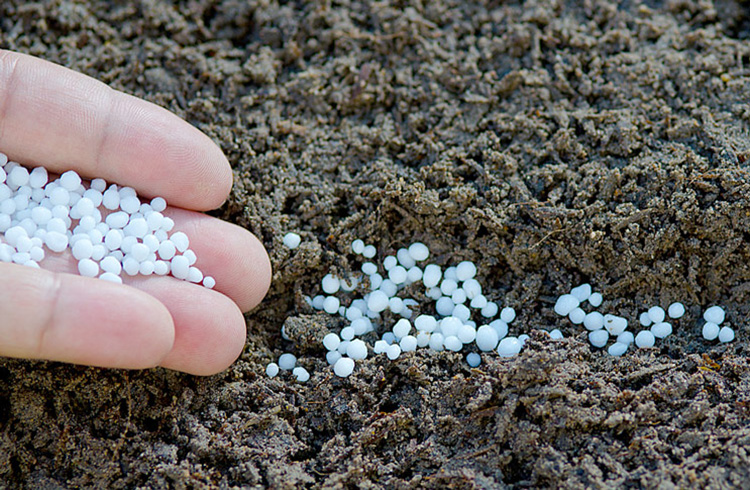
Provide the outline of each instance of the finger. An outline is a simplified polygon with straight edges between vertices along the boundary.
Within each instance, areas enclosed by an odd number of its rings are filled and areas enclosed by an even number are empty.
[[[62,273],[57,273],[10,264],[0,264],[0,340],[0,356],[50,360],[104,367],[137,369],[159,365],[172,349],[174,341],[174,326],[169,312],[157,299],[137,289]]]
[[[241,311],[248,311],[260,303],[268,290],[271,280],[271,265],[266,251],[261,243],[253,234],[238,226],[203,214],[176,208],[170,208],[164,213],[175,221],[175,230],[183,231],[190,239],[190,246],[198,258],[195,265],[206,275],[214,276],[216,283],[215,289],[229,297],[240,307]]]
[[[173,348],[160,364],[164,367],[197,375],[211,375],[225,370],[239,357],[245,344],[246,336],[246,324],[243,316],[236,304],[230,299],[219,292],[169,277],[152,277],[129,279],[129,283],[156,298],[169,309],[176,327]]]
[[[221,150],[204,134],[169,111],[137,98],[114,90],[99,81],[57,65],[26,55],[0,50],[0,149],[12,159],[31,165],[42,165],[55,172],[73,169],[88,178],[99,178],[136,188],[146,196],[162,196],[173,205],[196,210],[215,209],[226,199],[232,184],[231,168]]]

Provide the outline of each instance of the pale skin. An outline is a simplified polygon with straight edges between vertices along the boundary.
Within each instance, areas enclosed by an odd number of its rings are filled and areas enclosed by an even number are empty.
[[[230,165],[220,149],[203,133],[163,108],[112,89],[94,79],[31,56],[0,50],[0,151],[27,166],[45,166],[51,173],[74,169],[84,178],[103,178],[109,182],[134,187],[141,196],[163,196],[171,206],[164,213],[175,220],[175,229],[186,232],[199,261],[196,265],[217,280],[214,291],[169,277],[125,278],[124,286],[78,275],[71,255],[48,252],[40,270],[0,262],[0,356],[50,360],[102,367],[140,369],[158,366],[193,374],[208,375],[223,371],[239,357],[246,340],[246,324],[242,313],[254,308],[265,295],[270,283],[271,269],[268,257],[260,241],[245,229],[200,213],[220,206],[229,194],[233,179]]]

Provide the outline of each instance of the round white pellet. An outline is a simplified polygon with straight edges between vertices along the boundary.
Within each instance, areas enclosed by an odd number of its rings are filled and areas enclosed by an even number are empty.
[[[417,347],[417,338],[411,335],[407,335],[400,339],[399,344],[400,349],[404,352],[408,352],[415,351]]]
[[[102,199],[102,205],[107,209],[113,211],[119,208],[120,202],[120,197],[115,186],[108,188],[103,194]]]
[[[160,243],[158,250],[159,257],[164,260],[170,261],[174,257],[176,252],[176,248],[173,242],[169,240],[167,240]],[[110,231],[115,231],[114,229]],[[122,240],[119,241],[122,242]]]
[[[176,232],[171,235],[170,240],[175,246],[178,251],[182,253],[189,248],[189,240],[186,234],[182,232]]]
[[[316,295],[312,300],[312,307],[317,310],[322,310],[323,308],[323,304],[325,300],[325,296],[321,295]]]
[[[405,283],[407,279],[407,270],[402,266],[399,265],[392,268],[388,273],[388,277],[394,284],[399,285]]]
[[[458,328],[457,336],[460,341],[464,344],[468,344],[475,341],[476,337],[476,329],[470,325],[465,324]]]
[[[516,317],[516,313],[514,309],[510,307],[505,307],[501,310],[500,315],[500,319],[508,324],[513,322],[514,321]]]
[[[329,296],[325,298],[323,306],[323,310],[330,314],[336,314],[340,306],[340,301],[337,297],[333,296]],[[173,260],[173,275],[174,273],[174,258]]]
[[[189,269],[189,263],[188,259],[183,256],[176,256],[171,259],[171,271],[173,276],[179,279],[185,279],[188,277]],[[336,310],[338,309],[338,305],[336,305]]]
[[[668,308],[668,314],[670,318],[677,319],[681,318],[685,313],[686,310],[684,305],[680,302],[676,302],[671,304]]]
[[[122,278],[119,276],[109,272],[105,272],[99,276],[99,279],[119,284],[122,284]]]
[[[426,260],[429,256],[429,248],[424,244],[420,242],[415,242],[409,246],[408,251],[413,260],[417,261],[417,262]]]
[[[93,248],[91,259],[95,261],[99,261],[100,260],[106,255],[107,251],[104,245],[102,244],[96,244]]]
[[[579,307],[577,307],[570,312],[568,316],[571,322],[576,325],[582,324],[585,319],[586,315],[585,311]]]
[[[158,251],[158,246],[159,248],[160,243],[159,239],[153,234],[148,234],[143,239],[143,244],[147,246],[150,253],[154,253]],[[194,255],[194,254],[191,250],[187,250],[184,255],[188,256],[188,252]],[[195,262],[189,256],[188,258],[192,261],[191,266]]]
[[[406,307],[405,306],[402,299],[398,297],[390,297],[388,308],[392,313],[397,314],[403,312]],[[353,310],[359,312],[358,308]]]
[[[480,350],[485,352],[493,350],[496,348],[500,339],[496,329],[488,325],[484,325],[479,327],[476,332],[476,339],[475,339],[477,346]]]
[[[368,353],[367,346],[364,341],[358,339],[354,339],[348,344],[346,354],[351,358],[355,360],[361,360],[366,358]]]
[[[340,333],[342,340],[346,341],[350,341],[355,337],[356,333],[355,329],[351,326],[343,327]]]
[[[437,326],[437,320],[433,316],[427,315],[419,315],[414,321],[414,325],[417,330],[420,331],[431,333],[434,331]]]
[[[43,260],[45,256],[45,254],[44,249],[38,246],[34,246],[30,249],[29,254],[32,260],[39,262]]]
[[[481,363],[481,357],[478,353],[472,352],[468,354],[467,353],[466,359],[467,363],[470,367],[474,368],[478,367]]]
[[[487,305],[488,301],[487,301],[486,297],[480,294],[476,296],[471,300],[470,305],[471,308],[479,309],[483,308]]]
[[[558,298],[554,307],[554,312],[561,316],[566,316],[572,311],[580,305],[580,301],[574,296],[570,294],[563,294]]]
[[[603,300],[603,296],[600,293],[596,292],[597,293],[592,293],[588,300],[590,305],[594,307],[598,307],[602,304]]]
[[[475,298],[480,295],[481,295],[482,291],[480,283],[475,279],[470,279],[462,283],[462,288],[467,298],[471,300]]]
[[[635,338],[635,343],[637,347],[642,348],[646,348],[653,347],[655,343],[655,336],[649,331],[645,330],[638,333]]]
[[[54,231],[48,231],[45,236],[45,244],[51,251],[56,252],[63,252],[67,248],[68,244],[68,238],[65,234]]]
[[[25,167],[21,166],[17,166],[10,171],[7,175],[7,181],[12,187],[18,188],[27,184],[29,180],[29,172]]]
[[[111,256],[107,256],[101,260],[99,265],[104,272],[108,272],[117,275],[121,273],[122,269],[122,265],[119,260]]]
[[[141,218],[131,218],[129,222],[123,229],[125,236],[133,236],[137,238],[143,238],[149,231],[148,225],[145,219]],[[186,246],[185,250],[179,250],[183,253],[187,248]]]
[[[65,188],[61,187],[57,187],[51,192],[50,197],[50,203],[54,206],[60,205],[63,206],[67,206],[70,202],[70,193]]]
[[[471,312],[469,308],[462,304],[456,304],[456,305],[450,315],[456,317],[465,322],[469,320],[471,316]]]
[[[52,217],[52,213],[50,209],[41,206],[37,206],[31,210],[31,218],[34,222],[40,226],[45,226],[49,221]]]
[[[429,341],[429,346],[432,350],[437,351],[443,351],[444,347],[443,340],[444,342],[444,337],[442,333],[438,332],[431,334]]]
[[[332,366],[335,365],[338,360],[342,358],[342,356],[340,352],[333,350],[335,351],[330,351],[326,353],[326,360],[328,364]]]
[[[382,340],[378,340],[374,343],[373,350],[375,354],[382,354],[386,352],[389,345],[386,341]]]
[[[663,322],[665,318],[665,313],[664,309],[658,306],[654,306],[648,309],[648,315],[652,323],[657,324]]]
[[[612,356],[617,357],[623,355],[627,350],[630,345],[626,343],[616,342],[608,348],[608,354]]]
[[[553,330],[549,332],[550,338],[553,340],[560,340],[564,338],[563,334],[562,333],[559,329],[553,329]]]
[[[59,183],[61,187],[71,192],[76,190],[81,184],[81,178],[74,170],[70,170],[65,172],[61,175],[59,179]]]
[[[154,262],[154,274],[162,276],[168,274],[169,270],[169,266],[168,263],[162,260],[158,260]],[[207,276],[204,280],[204,286],[208,287],[205,280],[209,278]],[[213,278],[210,279],[213,280]]]
[[[89,200],[92,204],[94,208],[98,208],[102,202],[102,193],[93,189],[89,189],[84,192],[83,197]],[[86,213],[89,214],[91,213]]]
[[[480,310],[482,317],[489,318],[494,317],[497,313],[499,308],[497,304],[493,302],[489,302]]]
[[[446,336],[443,342],[445,349],[455,352],[459,351],[463,348],[463,344],[457,336],[452,335],[450,336]]]
[[[388,346],[386,353],[387,357],[391,360],[395,360],[399,357],[401,353],[401,349],[399,344],[393,344]]]
[[[639,322],[642,326],[647,327],[648,327],[653,323],[648,313],[649,312],[644,312],[639,315]]]
[[[395,256],[387,256],[383,261],[383,266],[386,271],[389,271],[398,264],[397,260]]]
[[[299,234],[293,232],[289,232],[284,236],[282,240],[284,245],[290,249],[295,249],[299,246],[301,242],[301,238]]]
[[[153,211],[161,213],[162,212],[166,209],[167,205],[167,204],[164,198],[160,197],[155,197],[150,201],[150,205]]]
[[[665,338],[671,334],[673,330],[671,324],[667,322],[659,322],[661,323],[656,323],[652,325],[650,330],[654,337],[662,339]]]
[[[297,358],[293,354],[289,353],[283,353],[279,358],[278,364],[281,369],[286,370],[291,370],[296,366]]]
[[[33,246],[32,239],[27,236],[21,236],[17,239],[16,246],[16,250],[19,252],[29,252]]]
[[[331,274],[328,274],[322,278],[321,284],[323,291],[327,294],[334,294],[339,291],[340,287],[340,280],[336,277]]]
[[[399,319],[393,327],[392,330],[397,339],[400,339],[406,336],[410,333],[412,327],[410,322],[406,319]]]
[[[605,346],[609,338],[609,333],[603,329],[593,331],[588,334],[589,341],[594,347],[601,348]]]
[[[203,280],[203,273],[198,268],[194,267],[190,267],[188,273],[187,281],[198,284]],[[151,270],[153,273],[153,264],[149,261],[145,261],[141,263],[141,274],[148,275],[143,272],[144,264],[151,264]]]
[[[323,344],[326,349],[330,351],[337,349],[341,341],[340,337],[335,333],[328,333],[323,339]]]
[[[702,329],[702,335],[705,339],[710,341],[715,340],[718,336],[720,332],[720,327],[716,324],[712,322],[706,322]]]
[[[267,376],[272,378],[278,375],[280,367],[275,363],[271,362],[266,367],[266,374]]]
[[[469,261],[463,261],[456,266],[456,276],[459,281],[466,281],[470,279],[474,278],[477,272],[477,267],[473,262]]]
[[[25,263],[30,261],[30,254],[27,252],[17,252],[13,254],[12,254],[11,258],[13,262],[20,265],[24,265]]]
[[[353,320],[350,326],[354,329],[354,334],[358,336],[363,335],[373,330],[373,326],[371,320],[365,317],[361,317]]]
[[[360,239],[357,239],[352,242],[351,247],[353,252],[358,255],[363,253],[365,246],[364,242]]]
[[[370,262],[366,262],[362,264],[361,268],[362,272],[366,275],[371,276],[377,273],[378,270],[376,265],[374,263]]]
[[[634,336],[632,332],[626,331],[617,336],[617,342],[626,344],[630,344],[634,342]]]
[[[497,350],[498,354],[502,357],[512,357],[518,354],[522,348],[522,344],[517,337],[506,337],[501,340],[497,346]]]
[[[134,276],[140,273],[140,263],[132,257],[126,257],[122,263],[122,268],[125,273],[130,276]]]
[[[497,319],[489,323],[489,326],[493,328],[498,334],[499,339],[503,338],[507,335],[508,331],[508,325],[500,319]]]
[[[465,303],[466,299],[467,299],[465,291],[460,287],[458,287],[458,288],[454,290],[452,294],[450,295],[452,300],[456,305]]]
[[[155,271],[155,263],[149,260],[146,260],[140,263],[139,274],[146,276],[153,274]],[[202,278],[202,273],[198,270],[196,268],[191,268],[188,279],[190,282],[199,283]],[[191,277],[193,269],[198,271],[199,276]],[[200,277],[200,279],[194,280],[198,278],[196,277]]]
[[[216,283],[215,279],[211,276],[205,276],[203,282],[204,287],[205,287],[209,289],[213,289],[214,288]],[[157,261],[155,265],[155,269],[157,264],[158,265],[160,261]],[[158,270],[156,274],[159,274]]]
[[[604,328],[604,317],[601,313],[597,312],[589,312],[585,317],[583,323],[586,329],[592,331],[598,330]]]
[[[45,167],[36,167],[30,172],[28,184],[33,188],[43,188],[47,184],[48,180],[48,173]]]
[[[145,217],[149,230],[155,233],[160,230],[162,224],[165,218],[160,212],[149,212]]]
[[[450,296],[458,287],[457,281],[450,279],[444,279],[440,285],[440,289],[442,293],[446,296]]]
[[[604,326],[608,333],[614,336],[616,336],[623,332],[627,329],[627,319],[614,315],[608,314],[604,316]]]
[[[434,264],[430,264],[425,267],[422,279],[423,283],[426,288],[432,288],[438,285],[442,277],[442,273],[440,267]]]
[[[442,319],[439,323],[440,328],[441,332],[446,339],[449,336],[456,336],[460,327],[464,324],[460,319],[450,316]]]
[[[364,257],[369,259],[375,257],[375,256],[377,252],[376,248],[372,245],[366,245],[363,250],[362,254]]]
[[[93,252],[93,245],[88,238],[85,238],[80,240],[76,241],[72,248],[72,253],[75,258],[80,261],[84,259],[90,259]]]
[[[130,254],[133,258],[139,262],[145,261],[150,252],[148,247],[142,243],[137,243],[131,246]]]
[[[735,337],[735,333],[733,329],[725,326],[726,327],[722,327],[718,335],[719,342],[726,343],[733,341]]]
[[[371,292],[367,301],[367,305],[368,309],[374,312],[379,313],[383,311],[388,307],[390,297],[380,290]]]
[[[82,217],[85,216],[89,216],[93,214],[95,207],[93,202],[89,199],[85,197],[81,197],[83,198],[79,199],[73,209],[75,209],[78,214]]]
[[[416,265],[416,261],[412,258],[407,248],[402,248],[397,251],[396,256],[399,263],[406,269],[408,269]]]
[[[301,367],[295,367],[292,372],[292,373],[296,378],[297,381],[303,383],[308,381],[310,377],[309,373],[305,368]]]
[[[592,293],[592,289],[590,284],[586,283],[573,288],[570,292],[571,296],[572,295],[581,302],[583,302],[589,299]]]
[[[418,332],[416,337],[417,343],[417,347],[423,348],[429,346],[430,334],[422,331]]]
[[[722,307],[716,306],[712,306],[707,309],[704,313],[703,317],[706,322],[710,322],[719,325],[724,321],[725,317],[725,313]]]
[[[130,218],[128,214],[122,211],[118,211],[108,215],[105,219],[105,223],[112,229],[122,229],[127,225]]]

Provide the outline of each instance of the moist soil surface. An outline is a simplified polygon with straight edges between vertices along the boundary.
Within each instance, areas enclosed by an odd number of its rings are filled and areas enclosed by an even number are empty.
[[[295,2],[223,0],[6,2],[0,3],[0,46],[56,62],[174,111],[212,137],[228,156],[236,176],[231,198],[215,215],[253,231],[267,246],[275,270],[272,288],[262,305],[247,315],[247,346],[241,358],[224,373],[203,379],[162,369],[134,372],[5,359],[0,364],[0,485],[11,488],[142,487],[165,488],[471,488],[548,487],[721,488],[750,486],[749,238],[750,3],[739,1],[561,1]],[[363,263],[349,248],[355,237],[377,246],[380,259],[417,240],[430,246],[432,262],[445,266],[472,259],[487,297],[519,312],[510,333],[531,335],[520,355],[505,360],[489,352],[478,369],[469,368],[462,353],[417,351],[392,362],[373,354],[346,379],[333,376],[318,339],[341,322],[308,306],[304,296],[320,294],[320,280],[329,270],[345,276]],[[688,308],[669,338],[617,358],[589,345],[585,329],[553,314],[556,297],[587,281],[606,298],[599,310],[625,316],[635,328],[639,311],[681,300]],[[713,303],[724,306],[738,339],[726,345],[701,339],[702,312]],[[264,366],[283,352],[293,352],[313,375],[306,384],[295,382],[289,373],[267,378]],[[302,246],[290,251],[281,241],[289,230],[301,233]],[[412,293],[426,313],[433,307],[416,288]],[[555,342],[544,332],[559,327],[566,339]]]

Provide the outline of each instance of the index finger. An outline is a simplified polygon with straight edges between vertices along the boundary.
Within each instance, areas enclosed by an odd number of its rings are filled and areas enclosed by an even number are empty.
[[[171,205],[201,211],[216,208],[226,199],[232,184],[232,170],[224,154],[205,134],[170,112],[153,104],[115,90],[96,80],[58,65],[26,55],[0,50],[0,150],[11,158],[33,165],[43,165],[56,173],[72,169],[90,179],[99,178],[136,188],[144,195],[164,197]]]

